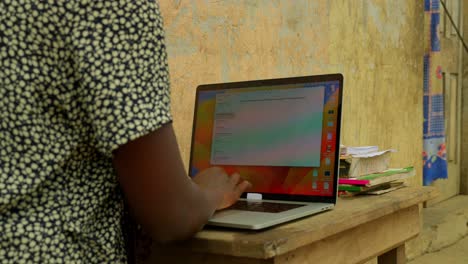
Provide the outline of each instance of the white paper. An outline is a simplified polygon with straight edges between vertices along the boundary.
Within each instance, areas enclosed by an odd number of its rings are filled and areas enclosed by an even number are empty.
[[[389,149],[387,150],[380,151],[376,152],[373,152],[365,154],[356,155],[352,155],[353,158],[368,158],[377,156],[382,155],[388,152],[397,152],[397,150],[393,149]]]

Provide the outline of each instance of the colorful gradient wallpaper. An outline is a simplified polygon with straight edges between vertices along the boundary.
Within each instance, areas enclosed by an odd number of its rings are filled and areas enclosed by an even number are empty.
[[[190,167],[190,175],[193,176],[204,169],[214,166],[223,167],[229,174],[237,172],[245,179],[249,180],[253,186],[248,192],[271,194],[290,194],[324,196],[333,196],[335,167],[337,164],[335,156],[338,124],[339,90],[339,81],[280,86],[198,91]],[[269,91],[281,94],[281,99],[286,98],[291,100],[275,100],[274,109],[269,109],[272,105],[259,98]],[[236,119],[222,116],[225,112],[236,112]],[[293,100],[301,97],[299,93],[308,95],[309,100]],[[225,103],[243,101],[242,107],[235,103]],[[222,129],[229,127],[229,133]],[[222,137],[227,133],[228,137]]]

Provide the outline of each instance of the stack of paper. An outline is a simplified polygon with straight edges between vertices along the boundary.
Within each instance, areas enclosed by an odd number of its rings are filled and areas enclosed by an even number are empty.
[[[390,169],[380,173],[375,173],[359,177],[353,178],[339,178],[339,191],[343,192],[348,195],[354,195],[360,193],[365,193],[378,194],[386,192],[399,186],[403,186],[401,182],[397,184],[396,181],[400,181],[408,178],[414,176],[415,172],[413,167],[405,167],[407,168],[395,169]]]
[[[397,151],[392,149],[379,151],[377,146],[349,147],[342,146],[341,153],[346,153],[346,155],[340,155],[340,177],[357,177],[370,174],[384,171],[389,168],[391,153]]]
[[[353,155],[363,155],[378,152],[378,147],[376,146],[366,146],[352,147],[341,145],[340,152],[340,154],[344,156]]]

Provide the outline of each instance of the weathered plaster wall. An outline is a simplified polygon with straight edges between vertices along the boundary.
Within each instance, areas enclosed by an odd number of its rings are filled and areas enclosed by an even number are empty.
[[[461,110],[462,114],[461,129],[461,145],[460,143],[461,151],[460,167],[461,187],[461,193],[468,194],[468,53],[464,51],[463,56],[463,66],[462,99],[462,105]],[[468,3],[464,3],[462,8],[463,16],[463,36],[468,36]]]
[[[377,145],[383,148],[395,148],[400,151],[392,157],[392,166],[415,165],[419,176],[411,181],[420,185],[422,169],[422,72],[424,28],[423,1],[390,0],[297,0],[293,1],[269,0],[161,0],[160,5],[165,21],[172,87],[173,111],[176,131],[184,160],[188,164],[195,90],[198,84],[340,72],[344,75],[344,95],[342,143],[349,145]]]

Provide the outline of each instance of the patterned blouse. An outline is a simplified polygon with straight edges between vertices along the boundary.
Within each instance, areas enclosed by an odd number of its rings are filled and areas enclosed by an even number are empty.
[[[0,5],[0,263],[123,263],[127,262],[123,226],[123,199],[112,163],[112,153],[120,146],[152,131],[171,121],[168,71],[161,16],[155,0],[118,0],[108,1],[86,0],[1,0]]]

